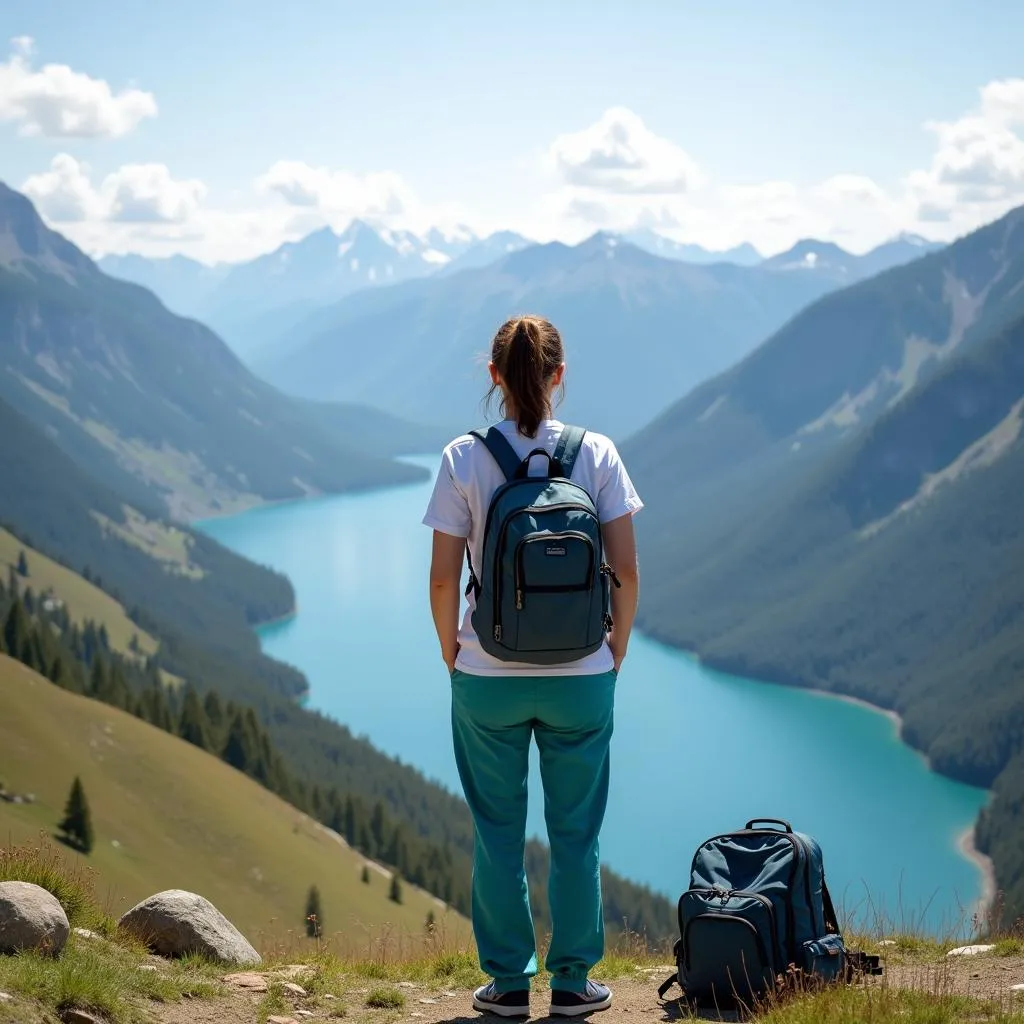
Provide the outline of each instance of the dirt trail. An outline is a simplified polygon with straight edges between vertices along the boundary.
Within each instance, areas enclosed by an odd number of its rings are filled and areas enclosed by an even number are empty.
[[[478,1024],[501,1019],[482,1015],[472,1009],[470,991],[438,990],[404,981],[397,986],[405,998],[404,1008],[391,1010],[366,1008],[364,1002],[371,989],[365,984],[354,987],[337,1000],[316,1003],[299,997],[288,997],[288,1008],[274,1011],[271,1021],[311,1022],[337,1020],[344,1006],[344,1020],[358,1022],[410,1021],[419,1024]],[[1006,1001],[1013,985],[1024,985],[1024,956],[1000,957],[985,955],[973,957],[946,958],[930,962],[888,963],[884,978],[867,980],[864,984],[911,988],[934,994],[955,993]],[[651,967],[635,971],[635,976],[608,981],[614,993],[614,1006],[606,1013],[593,1015],[593,1019],[610,1024],[626,1016],[653,1021],[672,1021],[692,1018],[676,1001],[660,1002],[656,988],[671,972],[671,967]],[[229,997],[215,1001],[194,1001],[158,1008],[157,1020],[162,1024],[256,1024],[261,994],[234,989]],[[566,1020],[547,1016],[548,993],[537,989],[533,995],[531,1020]],[[704,1014],[703,1019],[736,1020],[735,1015]]]

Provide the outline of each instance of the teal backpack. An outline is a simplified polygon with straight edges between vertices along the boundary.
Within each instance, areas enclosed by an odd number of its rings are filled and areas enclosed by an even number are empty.
[[[738,831],[713,837],[700,845],[692,860],[689,886],[678,901],[679,937],[675,945],[677,970],[658,990],[663,998],[673,984],[679,984],[687,1000],[696,1006],[743,1007],[749,1010],[788,978],[817,983],[848,981],[857,973],[881,974],[879,958],[847,950],[824,876],[822,852],[816,840],[778,819],[755,819]]]
[[[475,571],[467,544],[470,578],[466,593],[476,595],[472,623],[484,651],[501,660],[551,666],[573,661],[599,650],[611,626],[610,585],[620,585],[611,567],[604,562],[601,528],[593,496],[570,478],[586,432],[578,427],[565,426],[552,453],[537,447],[522,460],[498,428],[470,432],[486,446],[507,479],[492,496],[485,521],[482,565]],[[548,460],[548,473],[543,476],[529,476],[530,461],[537,455]]]

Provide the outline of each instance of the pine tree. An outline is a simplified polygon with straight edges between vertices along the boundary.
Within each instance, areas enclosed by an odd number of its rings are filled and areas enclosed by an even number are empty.
[[[389,892],[389,899],[397,904],[403,903],[402,888],[397,872],[392,874]]]
[[[59,827],[67,842],[87,854],[91,852],[94,842],[94,836],[89,806],[80,778],[76,776],[72,785],[65,811],[65,816]]]
[[[351,795],[347,795],[345,800],[343,833],[349,846],[354,846],[356,841],[356,813],[354,801]]]
[[[370,824],[370,831],[373,842],[372,854],[375,856],[382,856],[385,848],[385,823],[383,806],[381,802],[377,800],[373,808]]]
[[[211,736],[219,741],[223,739],[223,733],[225,722],[225,713],[219,696],[215,690],[209,690],[204,699],[204,710],[211,729]]]
[[[96,656],[92,662],[89,685],[89,696],[105,702],[110,692],[110,681],[106,663],[102,657]]]
[[[232,719],[222,754],[222,759],[227,763],[240,771],[248,773],[251,769],[252,754],[247,735],[245,719],[240,712],[236,712]]]
[[[8,613],[3,632],[5,648],[8,654],[13,658],[23,662],[29,655],[30,635],[28,619],[20,599],[15,598]]]
[[[23,548],[19,554],[17,565],[17,574],[23,578],[28,578],[29,574],[29,569],[25,552]]]
[[[424,926],[427,933],[434,933],[436,926],[436,921],[434,912],[431,908],[427,913]]]
[[[311,938],[321,938],[323,930],[322,925],[323,920],[320,895],[317,887],[313,885],[309,890],[306,904],[305,917],[306,935]]]
[[[190,685],[186,689],[177,731],[179,736],[188,742],[204,750],[210,749],[209,735],[210,731],[205,711],[194,688]]]
[[[361,880],[363,884],[370,884],[371,877],[368,865],[364,865],[362,869],[361,876]]]

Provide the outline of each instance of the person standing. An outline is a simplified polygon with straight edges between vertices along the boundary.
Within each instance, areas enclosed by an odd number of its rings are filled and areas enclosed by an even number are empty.
[[[560,332],[546,319],[527,315],[504,322],[491,343],[489,398],[499,394],[504,419],[485,433],[462,434],[446,446],[423,523],[433,530],[429,599],[443,659],[451,675],[453,740],[458,771],[475,825],[472,918],[482,968],[493,980],[474,992],[473,1007],[505,1016],[529,1015],[530,982],[539,968],[524,865],[530,740],[538,744],[551,863],[548,887],[553,930],[545,965],[551,976],[551,1015],[573,1016],[609,1008],[611,990],[587,976],[605,952],[598,838],[607,802],[614,696],[619,670],[626,655],[638,600],[639,576],[632,516],[644,507],[612,442],[601,434],[568,428],[552,415],[566,369]],[[546,507],[508,510],[522,480]],[[587,644],[559,652],[551,636],[574,628]],[[466,612],[459,622],[463,553],[468,553],[471,581]],[[564,530],[540,526],[560,515],[572,517]],[[575,571],[580,581],[568,586],[550,582]],[[505,513],[499,541],[492,540],[496,521]],[[509,537],[526,528],[513,553]],[[574,501],[556,500],[558,493],[578,495]]]

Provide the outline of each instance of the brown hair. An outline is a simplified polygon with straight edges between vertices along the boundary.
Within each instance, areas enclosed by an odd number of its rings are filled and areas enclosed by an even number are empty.
[[[492,342],[491,359],[503,381],[501,410],[503,415],[514,416],[520,433],[531,438],[535,437],[541,421],[551,414],[550,381],[564,361],[564,349],[559,331],[548,320],[535,316],[522,316],[507,320],[499,329]],[[498,384],[493,384],[487,396],[488,402],[498,389]]]

